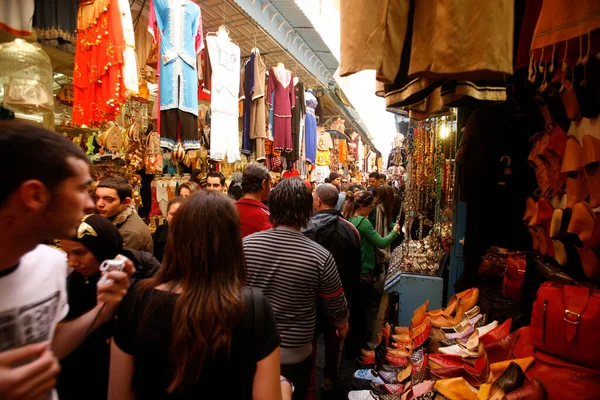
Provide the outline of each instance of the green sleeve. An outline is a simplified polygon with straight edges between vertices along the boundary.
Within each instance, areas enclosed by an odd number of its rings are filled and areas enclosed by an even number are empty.
[[[376,231],[373,226],[368,219],[363,219],[357,227],[362,237],[366,238],[370,242],[377,247],[382,249],[388,247],[391,243],[397,236],[396,231],[392,230],[392,232],[383,239]]]

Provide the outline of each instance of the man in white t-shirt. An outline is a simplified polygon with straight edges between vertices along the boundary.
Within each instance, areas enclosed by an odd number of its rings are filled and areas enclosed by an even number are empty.
[[[88,192],[90,181],[88,159],[82,150],[60,135],[37,126],[14,122],[0,121],[0,169],[3,173],[0,192],[0,399],[31,399],[46,398],[55,384],[60,367],[57,360],[69,354],[83,342],[87,335],[112,317],[126,292],[133,269],[132,262],[127,262],[126,272],[110,272],[107,277],[113,280],[97,288],[98,306],[75,320],[61,323],[68,311],[68,306],[65,287],[67,265],[65,256],[59,251],[41,244],[48,240],[73,237],[86,210],[94,206]]]

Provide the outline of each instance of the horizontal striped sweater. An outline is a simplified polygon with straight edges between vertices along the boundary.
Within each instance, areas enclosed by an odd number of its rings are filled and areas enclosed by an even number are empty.
[[[281,226],[248,236],[243,240],[247,267],[247,285],[259,287],[268,298],[273,309],[282,341],[282,364],[286,364],[286,349],[300,348],[309,349],[315,330],[317,297],[321,298],[325,313],[334,325],[342,324],[348,317],[348,308],[335,262],[331,254],[323,247],[307,238],[298,230]]]

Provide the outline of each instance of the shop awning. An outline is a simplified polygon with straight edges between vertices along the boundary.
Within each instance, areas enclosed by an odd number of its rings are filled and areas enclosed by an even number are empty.
[[[293,57],[326,88],[333,80],[333,75],[339,64],[337,60],[309,20],[294,1],[286,0],[227,0],[223,3],[229,4],[233,3],[247,14],[287,52]]]

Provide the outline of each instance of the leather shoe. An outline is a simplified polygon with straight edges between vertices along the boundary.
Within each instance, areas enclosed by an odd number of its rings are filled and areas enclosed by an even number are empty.
[[[525,374],[519,365],[515,362],[511,362],[508,368],[504,372],[492,385],[492,391],[494,391],[494,387],[498,387],[504,391],[505,395],[510,393],[515,390],[521,388],[524,384],[526,379]]]
[[[477,390],[467,383],[464,378],[460,377],[456,377],[458,378],[442,379],[435,382],[435,390],[450,400],[478,400],[477,394]]]
[[[538,379],[535,379],[526,383],[520,388],[513,391],[506,395],[507,400],[547,400],[547,392],[544,386]]]
[[[519,331],[516,331],[500,339],[487,345],[484,345],[485,351],[488,357],[490,363],[495,363],[507,360],[512,359],[513,351],[515,345],[519,337]]]
[[[551,238],[557,238],[559,234],[563,215],[563,210],[559,208],[558,208],[553,211],[552,217],[549,234]]]
[[[600,260],[595,252],[589,246],[585,245],[582,247],[575,246],[579,255],[580,260],[583,271],[586,276],[591,279],[598,277],[600,274]]]
[[[409,361],[408,357],[397,357],[390,354],[386,354],[385,359],[386,360],[388,364],[395,366],[406,366],[409,362]]]
[[[585,242],[591,239],[595,224],[596,217],[593,211],[587,202],[579,202],[573,206],[571,220],[568,227],[567,232],[577,234],[581,241]]]
[[[411,326],[417,326],[421,324],[423,322],[427,315],[427,309],[429,304],[429,300],[426,300],[424,304],[423,304],[413,312],[413,317],[411,320]]]
[[[498,340],[507,336],[510,332],[512,324],[512,318],[509,318],[501,324],[496,326],[496,327],[487,333],[480,336],[480,342],[485,345],[490,344]]]
[[[454,315],[457,310],[459,304],[463,304],[463,310],[468,310],[474,306],[477,303],[479,294],[479,288],[471,288],[459,293],[458,293],[453,296],[445,309],[440,309],[427,312],[429,316],[438,316],[442,314],[448,317]]]

